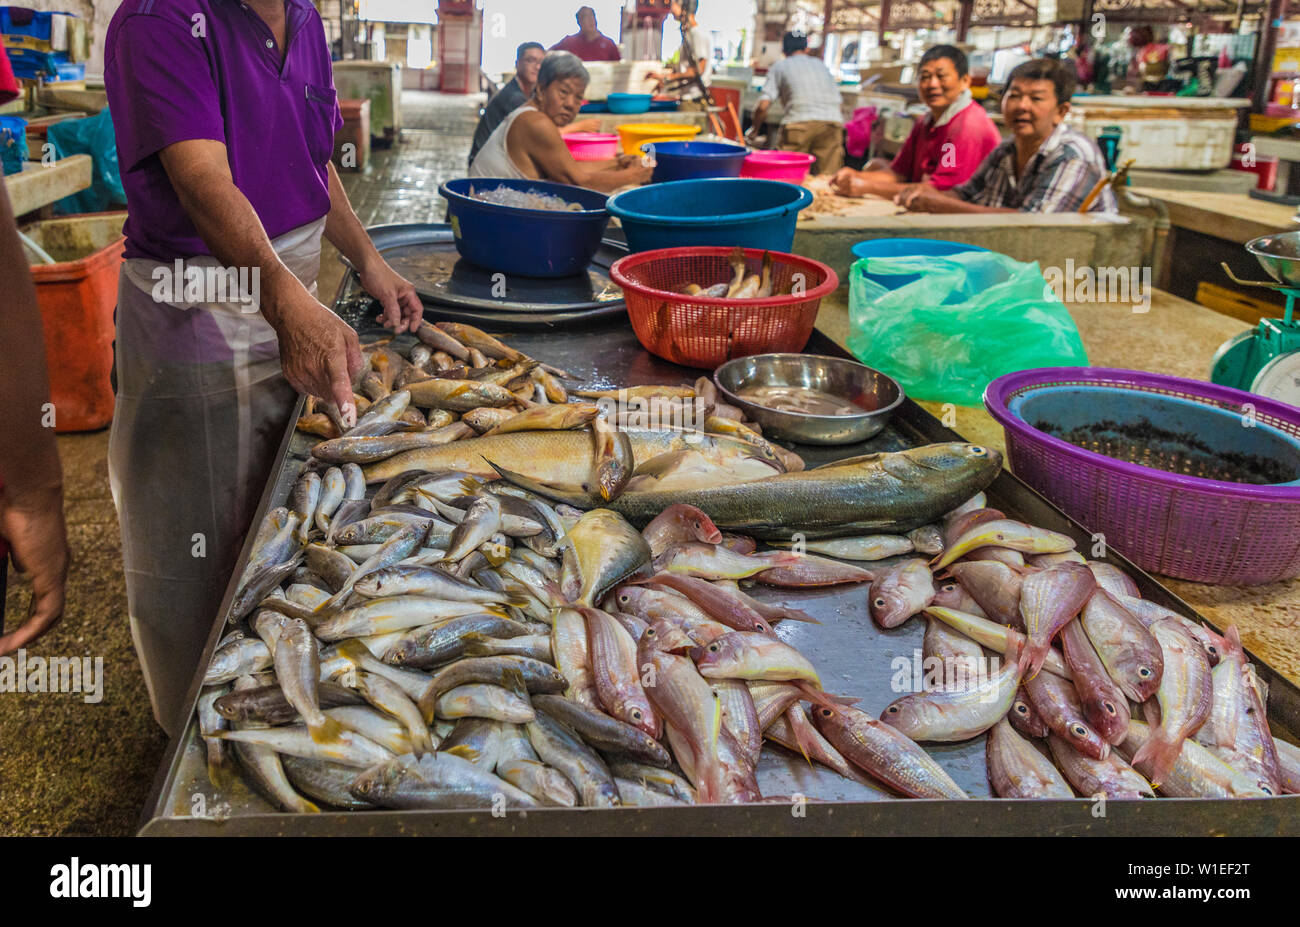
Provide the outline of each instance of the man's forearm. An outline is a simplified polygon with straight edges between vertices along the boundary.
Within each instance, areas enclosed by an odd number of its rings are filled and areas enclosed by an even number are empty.
[[[364,227],[352,207],[334,165],[329,162],[328,167],[329,177],[330,209],[327,215],[324,235],[353,266],[360,270],[380,256]]]
[[[4,185],[0,183],[0,277],[6,281],[5,305],[0,314],[0,343],[4,357],[0,365],[0,394],[5,396],[6,412],[0,418],[0,482],[5,483],[5,492],[17,495],[61,486],[61,468],[51,419],[45,414],[50,391],[40,312],[28,262],[17,235],[15,221]]]
[[[954,195],[946,194],[941,198],[937,198],[927,201],[928,211],[935,213],[958,213],[965,214],[988,213],[1013,213],[1019,211],[1014,209],[999,207],[988,207],[968,202]]]

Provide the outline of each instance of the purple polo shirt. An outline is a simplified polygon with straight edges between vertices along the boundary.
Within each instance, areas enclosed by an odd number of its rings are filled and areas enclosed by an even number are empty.
[[[287,48],[283,65],[271,31],[253,9],[236,0],[125,0],[112,18],[106,37],[105,82],[116,135],[119,162],[128,203],[126,258],[145,257],[165,261],[210,252],[183,209],[157,153],[164,147],[183,140],[210,139],[225,143],[233,181],[254,207],[270,239],[321,217],[330,210],[327,164],[333,152],[334,134],[343,124],[333,85],[331,61],[320,16],[307,0],[286,0]]]

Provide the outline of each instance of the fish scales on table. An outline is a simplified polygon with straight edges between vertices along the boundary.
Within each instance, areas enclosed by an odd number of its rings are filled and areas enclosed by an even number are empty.
[[[197,708],[213,788],[228,788],[234,760],[258,792],[283,811],[486,808],[636,806],[760,801],[759,757],[773,743],[878,796],[968,797],[918,741],[963,742],[983,735],[990,791],[1005,798],[1064,798],[1072,795],[1226,797],[1261,797],[1300,789],[1300,750],[1273,738],[1263,722],[1266,693],[1255,684],[1234,629],[1226,637],[1139,596],[1139,586],[1115,565],[1085,560],[1070,538],[989,509],[983,490],[1000,471],[999,455],[976,445],[943,444],[840,460],[812,470],[721,401],[710,383],[571,391],[559,381],[570,378],[471,326],[424,323],[410,361],[390,343],[366,347],[357,422],[348,427],[329,402],[308,405],[327,424],[289,498],[258,524],[225,636],[214,651]],[[887,630],[926,615],[924,655],[945,671],[885,707],[880,720],[851,706],[859,699],[825,692],[818,666],[773,627],[812,616],[769,599],[772,586],[802,587],[872,582],[856,606]],[[679,422],[672,428],[644,428],[647,411]],[[705,423],[702,432],[679,427],[688,414]],[[1128,717],[1130,698],[1152,723]],[[761,599],[740,584],[770,587]]]

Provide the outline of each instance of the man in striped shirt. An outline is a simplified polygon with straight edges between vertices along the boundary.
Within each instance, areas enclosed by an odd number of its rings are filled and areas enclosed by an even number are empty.
[[[841,95],[837,83],[822,60],[807,54],[807,37],[794,33],[786,33],[783,39],[784,58],[770,69],[753,115],[751,134],[757,134],[765,123],[767,111],[773,101],[779,99],[784,110],[779,146],[781,150],[809,153],[815,156],[812,172],[833,174],[842,167],[844,132]]]
[[[912,211],[939,213],[1031,212],[1050,213],[1079,212],[1097,183],[1107,175],[1106,165],[1094,141],[1064,124],[1076,83],[1070,63],[1057,59],[1039,59],[1020,64],[1009,76],[1002,100],[1002,113],[1012,135],[989,154],[966,183],[942,192],[925,183],[906,186],[894,200]],[[1119,210],[1113,193],[1108,186],[1088,207],[1091,212],[1115,213]]]

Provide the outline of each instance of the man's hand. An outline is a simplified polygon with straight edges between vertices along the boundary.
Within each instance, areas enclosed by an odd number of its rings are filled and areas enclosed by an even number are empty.
[[[412,284],[396,272],[381,257],[377,257],[360,272],[360,281],[363,289],[383,305],[383,314],[377,318],[388,328],[399,334],[405,331],[415,332],[423,319],[423,305]]]
[[[843,167],[829,180],[829,186],[832,191],[842,196],[855,197],[865,196],[869,192],[868,185],[860,172],[848,167]]]
[[[943,194],[931,185],[925,182],[911,184],[906,184],[895,197],[894,202],[910,211],[919,212],[931,212],[939,200],[948,199]]]
[[[65,586],[69,557],[64,520],[61,486],[56,485],[15,498],[11,490],[0,490],[0,534],[7,539],[16,570],[31,575],[33,591],[30,610],[23,625],[0,637],[0,655],[10,653],[38,639],[53,627],[62,617],[65,604]]]
[[[285,379],[297,390],[333,402],[338,408],[344,424],[349,427],[355,423],[356,411],[351,383],[360,371],[362,360],[356,333],[351,327],[299,286],[296,292],[278,304],[272,324],[278,336],[280,358]]]

